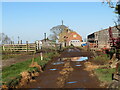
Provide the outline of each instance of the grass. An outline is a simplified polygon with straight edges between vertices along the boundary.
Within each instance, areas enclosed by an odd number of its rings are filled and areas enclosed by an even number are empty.
[[[115,71],[115,69],[110,68],[112,69],[102,69],[98,68],[100,69],[95,69],[95,73],[98,77],[100,81],[107,82],[108,83],[112,82],[112,73],[116,72]]]
[[[16,82],[17,83],[21,77],[20,74],[21,72],[26,71],[30,71],[30,72],[34,70],[37,70],[37,68],[33,68],[29,67],[30,63],[31,65],[32,59],[31,59],[18,63],[14,64],[8,67],[4,67],[2,70],[2,78],[3,84],[7,85],[11,85],[11,81],[14,81],[13,80],[17,78],[17,82],[16,80],[13,82]],[[52,52],[49,53],[45,54],[44,55],[44,59],[42,60],[40,60],[40,57],[35,58],[34,60],[36,63],[37,61],[39,65],[43,67],[49,60],[52,60],[50,59],[57,55],[59,54]]]
[[[99,68],[94,70],[94,71],[98,78],[101,82],[104,82],[108,84],[112,82],[112,73],[116,72],[115,71],[115,69],[111,68],[107,69],[109,68],[102,68],[103,67],[108,67],[107,64],[108,66],[108,61],[111,59],[107,56],[108,55],[101,52],[96,52],[98,55],[93,58],[92,62],[97,65],[100,65],[101,68]]]

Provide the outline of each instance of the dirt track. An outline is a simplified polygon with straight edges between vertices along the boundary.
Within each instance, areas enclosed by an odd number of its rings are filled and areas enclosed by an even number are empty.
[[[89,57],[93,54],[87,53],[89,52],[82,51],[78,49],[73,49],[75,50],[70,49],[65,51],[61,54],[61,57],[55,58],[48,63],[43,73],[40,74],[40,76],[36,77],[35,82],[29,83],[29,84],[24,86],[23,88],[100,88],[100,84],[98,80],[95,76],[90,76],[90,72],[84,70],[85,67],[84,64],[86,62],[89,60]],[[84,60],[83,62],[82,60],[84,59],[86,58],[87,59],[88,56],[88,59],[88,60]],[[78,61],[80,60],[81,60],[81,61]]]
[[[29,59],[33,58],[33,55],[28,55],[24,54],[26,55],[23,54],[17,57],[13,58],[11,58],[6,60],[2,60],[2,67],[10,66],[10,65],[24,61],[28,60]],[[36,53],[34,57],[40,56],[39,52],[37,55]]]

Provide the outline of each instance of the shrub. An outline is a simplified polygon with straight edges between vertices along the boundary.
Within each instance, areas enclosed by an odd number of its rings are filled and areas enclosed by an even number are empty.
[[[94,63],[98,65],[103,65],[108,63],[108,60],[111,60],[106,56],[108,55],[105,54],[101,55],[94,57],[93,61],[92,59],[93,63]]]
[[[118,71],[120,74],[120,67],[119,65]]]

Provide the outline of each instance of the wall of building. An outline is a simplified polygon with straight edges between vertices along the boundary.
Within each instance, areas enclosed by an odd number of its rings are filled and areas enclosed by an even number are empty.
[[[82,42],[82,37],[80,35],[73,31],[68,30],[70,29],[65,29],[64,31],[59,34],[59,43],[61,43],[64,48],[66,42],[66,46],[70,46],[71,44],[75,46],[81,46],[81,43],[79,42]]]
[[[82,38],[80,35],[75,32],[72,32],[68,33],[67,37],[68,35],[67,41],[68,46],[69,45],[73,44],[75,46],[81,46]]]
[[[102,30],[101,30],[93,33],[89,35],[88,36],[87,38],[88,42],[92,43],[94,43],[90,45],[95,45],[91,47],[98,48],[110,48],[110,42],[109,31],[108,30],[109,28],[103,30]],[[116,27],[111,27],[113,38],[117,38],[118,36],[118,31]]]

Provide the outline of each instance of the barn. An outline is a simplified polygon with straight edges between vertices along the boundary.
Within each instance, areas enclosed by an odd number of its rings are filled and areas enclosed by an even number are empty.
[[[81,46],[82,38],[78,33],[67,28],[63,30],[59,35],[59,43],[61,43],[63,47],[66,46],[74,45],[75,46]]]

